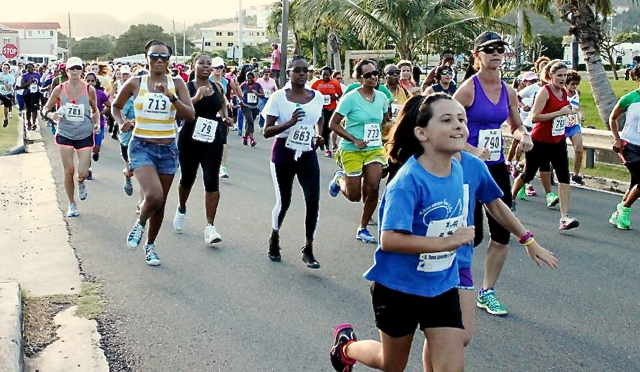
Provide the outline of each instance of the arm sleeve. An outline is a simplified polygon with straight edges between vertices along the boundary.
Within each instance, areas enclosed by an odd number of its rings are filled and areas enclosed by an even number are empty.
[[[351,110],[351,104],[352,100],[351,96],[348,96],[338,101],[338,103],[337,107],[335,111],[341,115],[347,117]]]
[[[280,116],[279,112],[280,110],[279,105],[280,97],[283,91],[279,90],[272,94],[272,95],[267,101],[262,111],[262,116],[266,118],[267,116],[278,117]]]
[[[413,229],[414,210],[417,203],[417,196],[412,187],[398,187],[398,188],[388,191],[383,209],[382,220],[380,221],[381,231],[404,231],[412,233]]]

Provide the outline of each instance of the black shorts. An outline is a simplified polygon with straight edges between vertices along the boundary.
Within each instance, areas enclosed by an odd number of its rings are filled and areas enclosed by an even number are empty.
[[[503,193],[503,197],[501,199],[508,207],[512,207],[511,188],[510,177],[505,163],[488,165],[489,172],[496,183]],[[508,245],[511,233],[499,223],[488,213],[486,213],[489,228],[490,238],[495,242],[502,245]],[[484,208],[480,202],[476,202],[476,207],[474,213],[474,229],[475,231],[474,246],[478,246],[483,241],[483,214]]]
[[[419,325],[420,330],[431,328],[455,328],[464,329],[462,319],[458,290],[454,288],[435,297],[425,297],[408,294],[391,289],[374,282],[371,286],[372,302],[377,328],[389,336],[396,338],[404,337],[413,333]]]
[[[34,111],[38,111],[40,106],[40,99],[41,95],[39,94],[25,94],[24,97],[24,101],[26,110],[29,111],[33,112]]]
[[[76,140],[70,139],[59,134],[55,134],[55,141],[57,145],[67,147],[72,147],[77,150],[88,148],[93,148],[95,143],[94,140],[94,133],[85,138],[80,140]]]
[[[640,146],[628,142],[622,139],[621,143],[621,147],[619,155],[624,165],[628,163],[640,162]]]
[[[121,154],[121,156],[126,163],[130,162],[129,161],[128,150],[128,146],[127,146],[120,144]]]
[[[13,95],[0,95],[0,103],[4,106],[10,108],[12,107]]]

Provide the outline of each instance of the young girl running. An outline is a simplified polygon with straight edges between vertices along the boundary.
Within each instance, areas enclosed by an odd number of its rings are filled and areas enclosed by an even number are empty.
[[[464,108],[445,94],[426,96],[417,96],[410,99],[400,113],[397,126],[392,130],[391,139],[386,145],[389,156],[399,163],[405,163],[385,191],[380,208],[380,244],[375,253],[375,263],[364,276],[372,282],[372,302],[381,341],[357,341],[351,324],[340,325],[334,331],[334,344],[330,354],[330,360],[335,370],[341,372],[350,371],[357,360],[372,368],[387,371],[402,371],[406,366],[415,330],[418,325],[428,340],[431,350],[430,357],[435,371],[463,371],[463,358],[462,319],[457,288],[459,277],[455,250],[474,241],[474,227],[465,225],[463,174],[460,163],[452,157],[465,148],[468,132]]]

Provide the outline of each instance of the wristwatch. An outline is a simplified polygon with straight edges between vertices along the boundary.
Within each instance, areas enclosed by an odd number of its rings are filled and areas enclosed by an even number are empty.
[[[170,98],[169,96],[169,100],[172,104],[175,103],[178,99],[178,98],[174,93]]]

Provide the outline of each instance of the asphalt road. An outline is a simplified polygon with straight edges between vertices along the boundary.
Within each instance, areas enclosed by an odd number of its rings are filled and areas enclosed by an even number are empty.
[[[123,194],[122,162],[116,141],[106,138],[100,161],[93,165],[94,180],[88,184],[89,199],[79,203],[80,218],[68,219],[71,245],[75,248],[83,270],[101,284],[107,301],[105,318],[112,325],[107,339],[107,355],[128,355],[133,361],[129,371],[331,371],[328,359],[332,327],[345,321],[353,324],[359,339],[378,338],[370,303],[369,284],[361,276],[372,263],[374,247],[354,241],[360,207],[341,197],[332,199],[324,189],[335,168],[333,160],[321,157],[322,188],[320,223],[315,247],[322,269],[311,271],[301,263],[300,248],[304,241],[304,205],[299,186],[294,187],[293,202],[281,232],[282,263],[272,263],[266,256],[274,192],[269,169],[270,141],[259,139],[257,149],[243,147],[235,132],[231,132],[228,165],[231,179],[221,181],[221,200],[215,225],[225,241],[215,248],[205,246],[202,239],[204,225],[203,186],[199,177],[189,202],[186,232],[177,235],[170,224],[177,204],[177,176],[174,183],[156,247],[163,265],[153,269],[144,263],[142,246],[133,252],[125,244],[126,236],[136,218],[137,184],[132,198]],[[536,233],[537,240],[557,254],[561,265],[556,271],[536,268],[516,242],[513,246],[497,287],[498,295],[511,313],[502,319],[478,310],[476,335],[466,351],[466,371],[640,371],[640,275],[637,262],[639,231],[618,231],[606,222],[620,196],[573,187],[571,212],[581,222],[581,229],[563,234],[557,230],[559,211],[546,209],[540,196],[518,204],[518,214],[525,225]],[[48,132],[45,136],[60,199],[64,194],[59,156]],[[420,356],[423,336],[417,333],[407,371],[422,371]],[[474,270],[476,282],[481,282],[485,249],[477,249]],[[63,196],[61,214],[68,205]],[[369,370],[358,364],[355,371]]]

